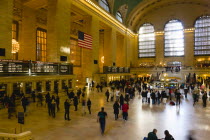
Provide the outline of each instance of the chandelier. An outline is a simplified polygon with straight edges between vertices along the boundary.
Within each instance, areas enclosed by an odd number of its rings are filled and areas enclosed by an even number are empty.
[[[19,50],[19,43],[14,39],[12,39],[12,53],[17,53]]]

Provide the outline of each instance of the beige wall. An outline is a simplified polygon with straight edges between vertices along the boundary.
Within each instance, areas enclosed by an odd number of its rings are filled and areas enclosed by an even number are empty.
[[[156,32],[163,31],[164,31],[164,27],[165,25],[169,20],[176,19],[180,20],[182,22],[185,29],[194,27],[195,20],[200,16],[204,15],[210,12],[209,8],[202,4],[182,4],[178,3],[180,4],[172,4],[174,5],[167,4],[157,7],[152,7],[156,9],[148,9],[143,12],[141,18],[139,18],[139,22],[136,22],[137,25],[135,30],[137,31],[142,24],[146,23],[150,23],[155,26],[154,27]],[[167,64],[167,62],[174,61],[178,61],[182,62],[183,65],[189,66],[193,66],[195,62],[194,61],[195,59],[193,53],[194,55],[194,33],[193,31],[191,32],[186,32],[184,33],[185,45],[185,56],[183,57],[164,57],[164,34],[155,36],[156,38],[156,57],[154,58],[138,58],[138,54],[134,53],[135,57],[131,61],[134,62],[134,67],[138,67],[140,63],[145,62],[150,62],[156,64],[164,63]],[[138,51],[138,43],[135,47],[133,47],[134,51]],[[202,57],[197,57],[200,58],[204,58]]]

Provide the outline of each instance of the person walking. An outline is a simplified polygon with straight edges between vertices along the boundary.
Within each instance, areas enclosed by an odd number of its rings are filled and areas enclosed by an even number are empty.
[[[129,106],[127,102],[123,104],[122,108],[122,112],[124,121],[127,121],[128,116],[128,112]]]
[[[113,106],[115,116],[115,120],[119,119],[118,118],[119,110],[120,107],[118,102],[116,100]]]
[[[177,90],[175,94],[176,96],[176,105],[180,105],[181,94],[179,90]]]
[[[71,120],[69,116],[70,110],[70,103],[68,99],[66,99],[66,101],[64,103],[65,114],[64,115],[64,119],[69,121],[70,120]]]
[[[74,102],[75,110],[73,111],[77,111],[78,101],[78,97],[76,96],[75,95],[73,100]]]
[[[104,110],[104,107],[102,107],[100,112],[98,112],[98,116],[97,121],[98,122],[100,123],[101,133],[103,136],[104,134],[106,122],[107,114]]]
[[[26,97],[25,98],[24,94],[21,100],[24,111],[25,114],[26,112],[26,106],[28,105],[28,101]]]
[[[122,109],[122,105],[124,104],[124,98],[122,94],[120,96],[120,109]]]
[[[205,108],[206,107],[207,97],[208,99],[207,95],[206,91],[205,91],[202,97],[203,103],[203,107]]]
[[[107,98],[107,102],[109,102],[109,98],[110,94],[108,88],[105,94],[106,98]]]
[[[150,104],[150,100],[151,94],[149,89],[147,92],[147,100],[148,104]]]
[[[88,98],[87,105],[89,112],[90,115],[91,113],[91,102],[90,98]]]
[[[60,101],[60,99],[58,95],[57,94],[55,101],[56,101],[57,111],[61,110],[60,109],[59,107]]]
[[[170,134],[168,130],[165,130],[164,132],[165,136],[164,140],[174,140],[173,136]]]
[[[56,115],[55,116],[56,103],[55,99],[53,98],[52,97],[51,108],[51,114],[54,119]]]
[[[85,115],[86,114],[85,110],[86,102],[85,93],[82,93],[81,102],[82,100],[82,115]]]

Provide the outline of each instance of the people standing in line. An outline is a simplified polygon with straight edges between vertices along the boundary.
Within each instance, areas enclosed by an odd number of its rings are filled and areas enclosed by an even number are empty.
[[[122,105],[124,104],[124,98],[122,93],[120,96],[120,109],[122,109]]]
[[[208,98],[207,96],[207,92],[205,91],[202,97],[203,103],[203,107],[206,107],[207,98]]]
[[[148,133],[148,135],[147,140],[158,140],[158,139],[157,135],[156,137],[157,129],[153,129],[153,131]]]
[[[69,99],[66,99],[66,101],[64,103],[65,114],[64,115],[64,119],[69,121],[70,120],[71,120],[69,116],[71,115],[69,115],[70,111],[70,104]]]
[[[57,94],[55,101],[56,101],[57,111],[61,110],[60,109],[59,107],[60,101],[60,99],[58,95]]]
[[[54,119],[56,115],[56,113],[55,115],[56,103],[55,98],[52,97],[51,108],[51,114]]]
[[[101,123],[100,124],[101,132],[102,136],[104,134],[106,122],[107,114],[104,110],[104,107],[102,107],[100,112],[98,112],[97,122]]]
[[[108,102],[109,102],[109,98],[110,94],[108,88],[105,94],[107,101]]]
[[[26,112],[26,106],[28,105],[28,101],[26,97],[25,98],[24,94],[21,100],[24,111],[25,114]]]
[[[77,111],[78,107],[78,97],[76,96],[75,95],[73,100],[74,102],[75,110],[73,111]]]
[[[127,121],[128,117],[128,112],[129,106],[127,102],[125,102],[122,107],[122,112],[124,121]]]
[[[181,94],[179,90],[178,89],[175,93],[176,99],[176,105],[180,105],[181,95]]]
[[[164,132],[165,136],[165,139],[163,140],[174,140],[173,136],[170,134],[168,130],[165,130]]]
[[[118,118],[119,110],[120,106],[118,102],[116,100],[113,106],[115,116],[115,120],[119,119]]]
[[[90,98],[88,98],[87,105],[89,113],[90,115],[91,113],[91,103],[92,105]]]

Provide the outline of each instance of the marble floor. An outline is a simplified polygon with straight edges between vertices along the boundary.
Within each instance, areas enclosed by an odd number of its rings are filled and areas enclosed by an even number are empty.
[[[136,96],[131,102],[130,100],[129,118],[127,122],[123,122],[121,114],[119,120],[115,121],[113,111],[113,102],[106,102],[105,95],[104,93],[90,92],[88,94],[92,101],[92,115],[87,114],[82,117],[81,107],[81,103],[79,106],[79,110],[75,111],[72,105],[70,114],[71,118],[71,121],[64,121],[64,112],[63,103],[66,98],[65,93],[60,93],[61,101],[60,108],[62,109],[56,113],[56,118],[52,118],[48,116],[47,109],[45,106],[41,107],[37,107],[35,103],[30,104],[28,108],[27,115],[25,118],[25,124],[22,126],[24,131],[30,130],[32,132],[34,140],[97,140],[101,139],[108,140],[142,140],[154,127],[158,130],[157,134],[158,138],[164,138],[164,130],[168,130],[173,135],[176,140],[187,140],[186,137],[190,129],[195,131],[196,140],[210,140],[210,107],[204,108],[202,106],[201,99],[195,107],[192,106],[192,99],[190,94],[189,96],[189,100],[182,99],[180,108],[176,106],[164,105],[154,105],[142,104],[141,100],[142,99]],[[14,132],[15,128],[18,133],[20,130],[20,126],[17,122],[17,120],[14,116],[11,120],[7,119],[7,110],[3,108],[0,112],[0,131],[4,132]],[[100,109],[101,106],[104,106],[108,116],[105,135],[101,136],[99,129],[99,125],[96,121],[97,117],[97,113]],[[18,111],[22,111],[22,107],[18,106]]]

